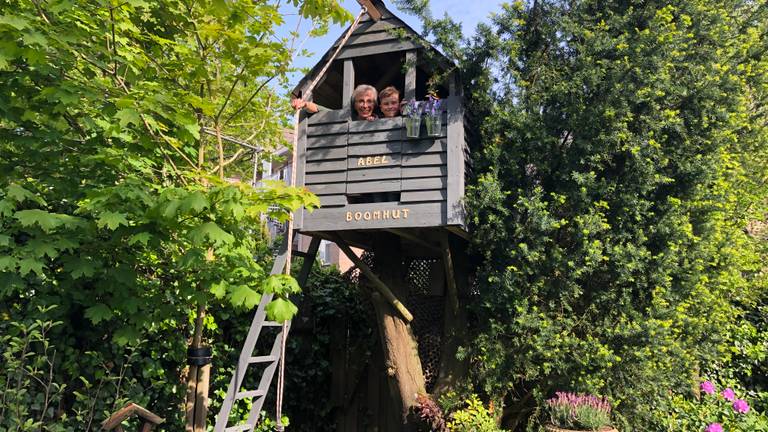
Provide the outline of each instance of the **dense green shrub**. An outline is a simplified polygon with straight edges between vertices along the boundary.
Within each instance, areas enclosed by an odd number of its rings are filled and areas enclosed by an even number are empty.
[[[460,63],[468,109],[475,122],[475,175],[467,200],[478,267],[476,296],[472,299],[473,341],[467,352],[475,365],[472,383],[493,399],[506,401],[504,422],[511,427],[535,427],[544,400],[559,389],[607,395],[613,403],[621,430],[654,430],[665,413],[658,410],[670,392],[681,393],[692,386],[698,374],[714,371],[736,376],[764,390],[765,319],[766,279],[763,245],[745,229],[752,220],[765,220],[768,134],[764,115],[768,106],[768,9],[763,1],[555,1],[514,2],[501,7],[489,25],[481,25],[473,39],[463,40],[449,18],[435,19],[425,13],[423,1],[405,1],[425,18],[425,30]]]

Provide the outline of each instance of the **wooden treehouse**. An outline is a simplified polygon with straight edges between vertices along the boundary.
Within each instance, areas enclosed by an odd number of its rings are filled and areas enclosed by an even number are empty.
[[[364,8],[355,23],[345,32],[294,89],[294,95],[324,108],[316,113],[299,113],[294,157],[296,185],[306,187],[320,198],[321,207],[311,212],[302,209],[294,215],[293,229],[312,238],[308,251],[292,251],[305,260],[297,279],[303,287],[322,238],[334,242],[356,264],[360,282],[370,288],[370,298],[376,313],[382,344],[375,360],[365,364],[354,363],[353,354],[335,356],[333,389],[327,397],[337,415],[337,431],[375,430],[402,431],[415,402],[413,395],[444,389],[467,368],[454,359],[463,320],[460,298],[468,292],[466,261],[463,257],[467,235],[463,201],[469,159],[468,144],[470,131],[466,126],[461,82],[451,63],[378,0],[357,0]],[[264,346],[258,340],[268,328],[280,328],[266,319],[265,307],[273,296],[264,295],[255,316],[216,424],[215,432],[254,430],[282,354],[280,341],[291,326],[286,326]],[[424,100],[430,90],[441,99],[440,132],[428,134],[424,124],[417,133],[406,127],[406,117],[379,118],[371,121],[355,119],[354,89],[364,83],[380,90],[391,85],[399,89],[403,100]],[[245,398],[252,402],[247,421],[230,427],[232,407]],[[281,273],[292,255],[287,239],[275,262],[272,273]],[[246,370],[261,367],[256,390],[246,388]],[[428,86],[434,76],[442,77],[439,86]],[[353,252],[352,246],[367,251],[363,257]],[[269,353],[255,353],[260,346]],[[317,398],[323,395],[292,396]]]
[[[416,239],[430,240],[446,230],[464,237],[465,223],[462,203],[468,155],[460,81],[457,74],[448,74],[445,85],[437,88],[445,109],[442,113],[443,126],[441,136],[427,136],[423,126],[419,137],[407,138],[403,117],[381,118],[374,121],[353,120],[351,102],[353,88],[361,84],[371,84],[379,90],[390,85],[401,89],[404,100],[426,98],[428,78],[446,70],[436,71],[429,64],[437,59],[444,69],[450,65],[436,51],[420,39],[415,32],[378,3],[382,19],[364,21],[352,34],[311,95],[314,102],[331,110],[302,116],[298,140],[297,182],[319,196],[322,207],[314,212],[303,211],[296,216],[295,228],[307,235],[333,240],[336,234],[351,244],[365,248],[371,247],[369,230],[385,230],[401,235],[407,242]],[[294,90],[294,94],[305,96],[305,88],[335,49],[336,44]]]

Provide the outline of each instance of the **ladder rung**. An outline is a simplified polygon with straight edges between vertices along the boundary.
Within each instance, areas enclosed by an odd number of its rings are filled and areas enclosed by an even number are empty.
[[[266,395],[264,390],[253,390],[251,391],[238,392],[235,396],[235,399],[239,400],[242,399],[252,397],[258,397]]]
[[[256,356],[250,357],[249,362],[250,363],[264,363],[277,361],[280,358],[277,356],[266,355],[268,356]]]
[[[283,325],[283,323],[280,323],[272,321],[264,321],[263,324],[263,326],[268,327],[279,327]]]
[[[292,250],[292,255],[297,256],[304,258],[306,258],[309,254],[305,252],[298,250],[294,250],[296,249]]]
[[[225,432],[240,432],[250,430],[254,427],[250,424],[243,424],[241,425],[233,426],[225,429]]]

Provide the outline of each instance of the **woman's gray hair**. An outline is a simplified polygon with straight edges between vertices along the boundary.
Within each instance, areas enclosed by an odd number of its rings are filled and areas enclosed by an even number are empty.
[[[373,93],[374,106],[378,106],[378,93],[375,87],[367,84],[359,84],[354,90],[352,94],[352,101],[351,101],[353,108],[356,98],[361,94],[370,91]]]

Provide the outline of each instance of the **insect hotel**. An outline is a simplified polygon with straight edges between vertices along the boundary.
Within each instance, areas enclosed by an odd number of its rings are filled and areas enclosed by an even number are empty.
[[[404,415],[414,402],[404,395],[430,392],[446,372],[441,364],[456,347],[444,339],[444,324],[460,322],[459,298],[467,289],[467,280],[461,256],[467,236],[463,200],[469,159],[468,148],[469,136],[465,121],[461,84],[452,64],[379,1],[357,0],[364,8],[355,23],[342,35],[293,91],[294,96],[325,108],[316,113],[298,113],[294,164],[296,185],[306,187],[319,197],[321,207],[313,211],[299,210],[294,215],[293,230],[313,238],[307,251],[291,251],[287,242],[277,259],[272,273],[281,273],[293,254],[304,257],[304,266],[296,278],[304,286],[321,239],[335,242],[356,265],[359,276],[369,287],[377,315],[396,315],[402,324],[398,329],[379,324],[381,337],[403,344],[404,352],[413,352],[418,339],[418,357],[405,360],[394,358],[393,347],[383,349],[380,360],[372,361],[366,378],[357,373],[362,384],[351,386],[358,393],[330,402],[347,414],[338,430],[362,430],[362,417],[382,430],[403,430],[400,414]],[[266,320],[265,307],[272,295],[265,295],[256,313],[216,425],[215,431],[253,430],[281,358],[281,341],[290,327],[285,325],[266,355],[253,352],[263,327],[278,326]],[[440,111],[367,121],[354,119],[353,90],[363,83],[380,90],[391,85],[400,90],[403,101],[426,100],[429,92],[440,99]],[[227,426],[232,405],[245,397],[253,401],[248,420],[236,426]],[[245,389],[244,372],[258,362],[266,365],[255,390]],[[371,399],[392,399],[385,409],[361,406]],[[351,372],[343,367],[333,375],[348,381]],[[401,388],[401,397],[390,398],[387,388]],[[438,85],[429,85],[434,76],[442,77]],[[396,365],[396,371],[385,371],[385,365]],[[366,251],[362,258],[352,247]]]

